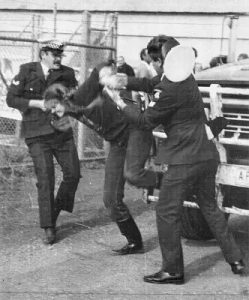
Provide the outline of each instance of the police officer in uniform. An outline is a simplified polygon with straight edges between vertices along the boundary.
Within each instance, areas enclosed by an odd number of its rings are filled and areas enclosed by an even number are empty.
[[[178,284],[184,283],[184,268],[181,241],[181,213],[183,201],[187,198],[188,193],[192,190],[193,186],[198,187],[197,194],[197,202],[213,233],[221,249],[226,260],[231,266],[233,273],[238,274],[243,273],[244,265],[241,252],[236,243],[229,229],[223,213],[218,208],[215,197],[215,178],[219,157],[214,143],[208,139],[206,130],[203,101],[196,82],[192,74],[193,66],[189,61],[194,62],[194,51],[180,46],[174,38],[165,36],[158,36],[150,41],[147,48],[154,62],[154,67],[163,67],[164,74],[158,84],[145,78],[137,79],[130,77],[123,81],[128,89],[150,91],[154,88],[158,91],[156,101],[152,102],[144,112],[138,111],[134,105],[128,105],[119,97],[115,97],[115,102],[123,111],[126,116],[132,123],[136,123],[139,128],[152,129],[161,124],[167,136],[163,151],[163,163],[168,164],[168,169],[163,178],[158,203],[156,209],[157,224],[159,240],[162,256],[162,265],[160,271],[144,277],[144,282],[163,284],[171,283]],[[122,88],[122,84],[112,78],[108,84],[113,88]],[[189,56],[184,59],[185,50]],[[183,60],[179,59],[178,54]],[[185,62],[187,67],[185,71]]]
[[[47,111],[44,104],[43,94],[47,87],[55,83],[60,83],[71,90],[78,86],[73,69],[61,64],[61,60],[63,55],[64,44],[56,40],[50,40],[41,44],[40,53],[39,52],[40,61],[27,63],[20,66],[19,72],[13,79],[7,95],[7,104],[11,107],[18,109],[22,114],[22,123],[21,132],[27,145],[32,158],[37,179],[38,201],[39,207],[40,225],[45,231],[44,243],[49,244],[54,243],[56,238],[55,233],[56,220],[61,210],[72,212],[74,204],[74,198],[80,176],[80,166],[77,151],[74,142],[72,129],[68,118],[66,117],[59,120],[54,120],[51,112]],[[60,166],[64,177],[54,198],[55,172],[53,160],[54,156]]]

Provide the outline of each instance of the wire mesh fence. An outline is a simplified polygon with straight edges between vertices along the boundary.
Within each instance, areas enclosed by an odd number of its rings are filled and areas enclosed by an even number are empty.
[[[0,167],[10,167],[19,164],[25,164],[30,161],[24,141],[20,137],[21,114],[16,110],[8,107],[6,103],[6,97],[8,89],[12,79],[18,72],[21,64],[38,60],[39,46],[37,40],[23,38],[19,38],[0,36]],[[75,74],[79,84],[89,75],[94,67],[99,63],[114,57],[115,51],[114,47],[96,45],[96,36],[94,37],[95,45],[82,44],[78,43],[66,43],[65,54],[62,63],[71,67],[75,70]],[[72,124],[74,132],[75,142],[78,149],[80,160],[104,158],[104,141],[95,132],[75,120]]]

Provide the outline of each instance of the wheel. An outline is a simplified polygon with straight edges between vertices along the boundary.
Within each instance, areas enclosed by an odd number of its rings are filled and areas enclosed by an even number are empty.
[[[209,240],[214,238],[213,234],[210,229],[200,209],[195,208],[183,207],[182,218],[181,216],[182,229],[181,227],[182,233],[182,237],[189,239],[196,240]],[[195,202],[196,196],[192,195],[188,201]],[[228,221],[229,215],[230,214],[226,213],[225,212],[225,217]]]
[[[200,209],[185,207],[183,208],[182,219],[182,236],[185,238],[195,240],[209,240],[213,238],[213,235],[209,227],[200,210]]]

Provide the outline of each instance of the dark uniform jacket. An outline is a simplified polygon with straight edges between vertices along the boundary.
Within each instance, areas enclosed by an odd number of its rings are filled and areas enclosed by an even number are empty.
[[[127,88],[134,90],[142,90],[149,93],[154,88],[154,93],[155,101],[150,103],[146,111],[142,113],[131,105],[125,107],[123,111],[129,120],[136,123],[141,128],[153,129],[160,124],[163,125],[167,138],[161,151],[161,158],[164,163],[171,164],[191,164],[212,159],[219,159],[218,153],[213,142],[208,140],[205,128],[205,124],[206,120],[204,112],[204,105],[196,81],[192,75],[183,81],[176,83],[170,81],[164,76],[160,82],[158,77],[152,80],[135,78],[129,78]]]
[[[90,106],[93,101],[97,100],[98,104],[93,106],[86,114],[87,118],[91,120],[95,124],[94,128],[97,132],[100,135],[107,141],[119,143],[125,143],[127,140],[130,126],[124,115],[122,111],[118,109],[116,105],[110,98],[102,89],[103,88],[99,83],[99,74],[97,69],[94,69],[89,77],[75,92],[72,99],[73,103],[80,106]],[[80,116],[76,116],[80,121]]]
[[[55,129],[51,125],[51,113],[42,111],[41,109],[29,107],[29,99],[35,99],[39,100],[43,99],[43,93],[47,87],[54,83],[61,83],[69,88],[74,88],[77,84],[73,69],[63,65],[57,70],[53,69],[46,79],[43,72],[42,67],[40,62],[31,62],[20,66],[20,71],[14,78],[9,89],[6,100],[8,105],[21,111],[23,117],[22,124],[22,136],[26,138],[31,138],[54,133]],[[72,136],[72,129],[63,134]]]

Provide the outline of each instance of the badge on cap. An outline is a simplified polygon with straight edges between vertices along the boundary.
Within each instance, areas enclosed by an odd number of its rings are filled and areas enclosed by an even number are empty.
[[[53,50],[62,51],[64,50],[64,46],[65,46],[63,42],[55,39],[52,39],[48,40],[40,41],[41,45],[41,49],[44,50]]]

